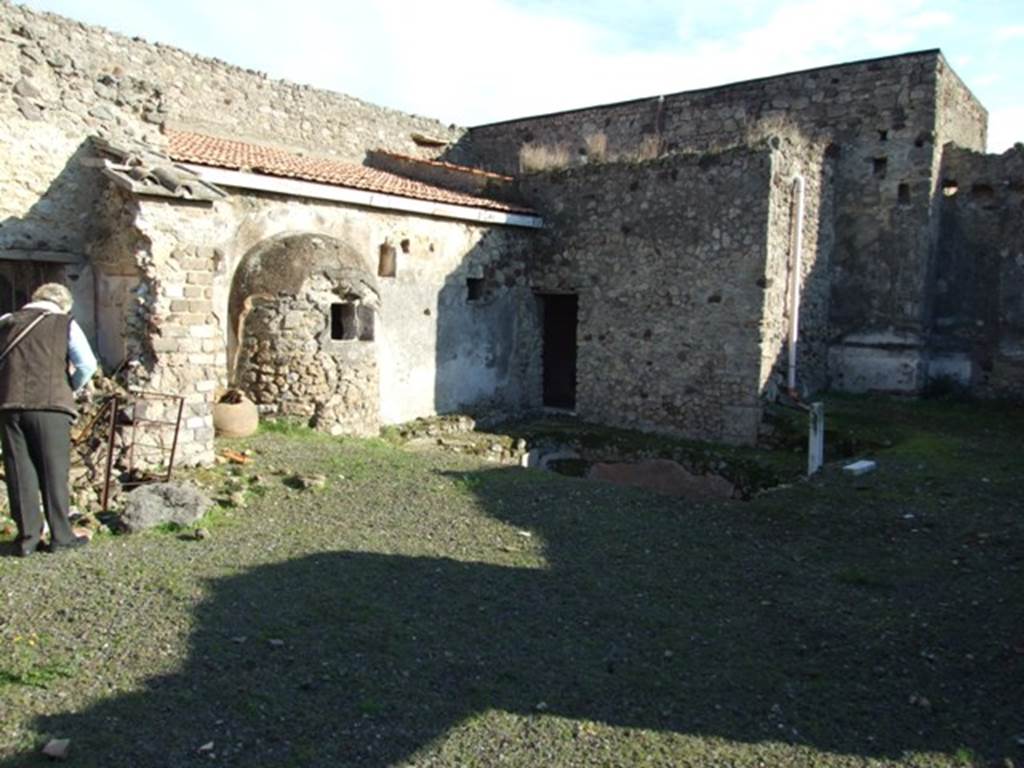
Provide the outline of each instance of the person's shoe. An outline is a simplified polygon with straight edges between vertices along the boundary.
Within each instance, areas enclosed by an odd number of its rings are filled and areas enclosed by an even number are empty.
[[[89,544],[89,539],[85,537],[75,537],[66,542],[62,543],[55,541],[51,541],[48,550],[51,554],[79,548]]]
[[[33,554],[42,547],[42,542],[39,540],[26,540],[22,539],[15,542],[15,547],[14,552],[15,556],[24,558]]]

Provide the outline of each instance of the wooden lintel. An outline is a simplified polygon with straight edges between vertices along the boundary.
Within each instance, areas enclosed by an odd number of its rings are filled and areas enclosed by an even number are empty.
[[[67,252],[45,250],[23,249],[10,249],[0,248],[0,260],[12,261],[35,262],[63,263],[68,264],[79,264],[85,261],[85,256],[82,254]]]

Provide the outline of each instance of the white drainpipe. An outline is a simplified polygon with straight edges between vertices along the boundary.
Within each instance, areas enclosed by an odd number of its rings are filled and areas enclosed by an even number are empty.
[[[802,175],[797,174],[794,178],[794,192],[796,196],[796,220],[793,241],[793,252],[791,270],[790,303],[790,319],[788,331],[788,368],[787,385],[791,394],[796,393],[797,351],[797,344],[799,332],[799,319],[802,252],[802,239],[805,205],[805,181]]]

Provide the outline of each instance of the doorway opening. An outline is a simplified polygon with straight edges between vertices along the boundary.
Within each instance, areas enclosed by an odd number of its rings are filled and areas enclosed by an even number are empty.
[[[543,353],[542,358],[543,380],[543,406],[573,410],[576,404],[577,345],[578,296],[574,294],[541,294],[543,322]]]

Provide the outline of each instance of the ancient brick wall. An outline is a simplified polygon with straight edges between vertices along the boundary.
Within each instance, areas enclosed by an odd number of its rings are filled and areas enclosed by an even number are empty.
[[[932,357],[929,374],[933,381],[951,380],[970,387],[979,395],[1024,397],[1024,148],[1020,146],[1001,155],[987,155],[949,145],[945,149],[940,183],[944,190],[939,202],[941,219],[936,268],[936,293],[932,335]]]
[[[787,263],[784,256],[768,261],[769,240],[786,237],[789,211],[773,217],[773,178],[777,171],[788,177],[791,168],[776,168],[771,149],[739,149],[702,157],[677,155],[642,162],[595,165],[534,175],[524,180],[523,192],[550,224],[535,254],[530,279],[536,291],[578,295],[577,412],[584,418],[623,426],[669,430],[698,438],[750,443],[756,438],[768,376],[762,369],[762,344],[770,336],[774,348],[786,319],[783,299]],[[770,314],[766,314],[767,294],[773,294]]]

